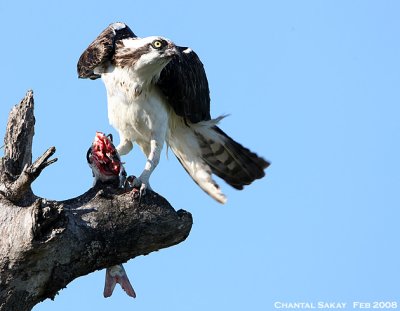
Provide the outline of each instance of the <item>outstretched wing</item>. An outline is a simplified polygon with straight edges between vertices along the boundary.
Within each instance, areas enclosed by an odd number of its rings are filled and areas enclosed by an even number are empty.
[[[87,78],[94,79],[101,78],[99,74],[94,73],[95,68],[111,60],[114,54],[116,41],[128,38],[135,38],[136,36],[126,24],[122,23],[114,23],[105,28],[101,33],[88,47],[82,54],[79,59],[77,66],[78,74],[79,78]]]
[[[166,97],[169,103],[173,108],[176,114],[184,118],[186,122],[197,123],[206,120],[210,120],[210,99],[208,82],[203,65],[196,53],[189,48],[183,47],[178,47],[179,51],[181,52],[179,56],[175,56],[162,71],[157,84]]]

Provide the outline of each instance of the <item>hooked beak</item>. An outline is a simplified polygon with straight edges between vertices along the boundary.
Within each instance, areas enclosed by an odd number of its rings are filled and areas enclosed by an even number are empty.
[[[180,54],[180,52],[175,45],[171,42],[169,43],[168,43],[167,47],[164,53],[164,55],[168,57],[179,56]]]

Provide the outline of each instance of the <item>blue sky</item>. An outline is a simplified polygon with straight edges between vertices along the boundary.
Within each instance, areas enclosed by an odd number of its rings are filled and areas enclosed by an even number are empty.
[[[0,24],[2,31],[2,89],[0,93],[0,136],[4,138],[7,116],[12,106],[20,101],[28,89],[34,89],[36,122],[33,154],[37,157],[50,146],[56,145],[59,161],[44,171],[34,185],[36,195],[59,200],[80,195],[92,185],[92,177],[85,159],[85,153],[97,130],[118,135],[108,123],[105,89],[101,81],[78,80],[75,63],[86,46],[112,21],[125,21],[138,36],[162,35],[183,46],[191,46],[200,56],[205,66],[210,84],[213,116],[231,114],[221,124],[222,129],[238,141],[272,162],[266,177],[240,192],[220,182],[229,202],[223,207],[205,195],[190,179],[171,153],[167,160],[164,152],[160,163],[152,177],[152,187],[168,199],[176,209],[184,208],[193,214],[194,224],[188,240],[176,246],[130,260],[125,267],[138,296],[134,301],[117,288],[111,298],[103,299],[104,270],[76,279],[53,300],[36,305],[35,311],[60,310],[107,310],[119,308],[143,310],[274,310],[274,302],[326,301],[347,302],[349,311],[352,301],[399,301],[400,254],[399,250],[400,122],[399,1],[257,1],[235,2],[200,1],[196,3],[172,0],[168,1],[138,2],[123,0],[117,2],[72,0],[64,2],[36,1],[1,1],[0,6]],[[126,158],[128,173],[139,174],[144,164],[144,158],[137,147]]]

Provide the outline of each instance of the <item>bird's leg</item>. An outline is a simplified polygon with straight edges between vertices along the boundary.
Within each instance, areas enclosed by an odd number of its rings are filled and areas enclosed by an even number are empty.
[[[149,183],[149,179],[153,171],[158,164],[160,159],[160,156],[163,145],[163,140],[159,140],[152,138],[150,142],[150,151],[148,155],[144,170],[138,178],[134,182],[136,187],[138,187],[140,192],[140,196],[145,195],[147,189],[151,189]]]
[[[129,140],[125,138],[121,135],[120,136],[120,142],[118,146],[116,148],[119,155],[125,155],[129,153],[132,150],[133,146],[132,142]]]

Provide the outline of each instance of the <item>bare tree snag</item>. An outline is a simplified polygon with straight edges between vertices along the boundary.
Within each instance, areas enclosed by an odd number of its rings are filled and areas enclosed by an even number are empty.
[[[32,164],[32,142],[35,122],[33,92],[29,91],[19,105],[15,106],[10,113],[5,138],[4,156],[0,162],[0,311],[16,310],[20,311],[31,310],[33,306],[47,298],[53,299],[57,292],[77,277],[114,265],[122,263],[132,258],[180,243],[188,237],[192,224],[192,215],[184,210],[175,211],[165,199],[150,190],[140,202],[133,198],[133,193],[119,188],[115,185],[98,183],[79,197],[63,201],[56,201],[38,197],[31,191],[31,184],[40,174],[43,169],[58,159],[50,159],[55,152],[54,146],[50,148]]]

